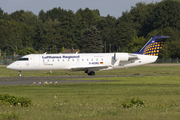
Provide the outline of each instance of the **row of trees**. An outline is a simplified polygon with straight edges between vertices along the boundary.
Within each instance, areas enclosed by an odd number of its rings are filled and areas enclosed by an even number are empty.
[[[170,57],[174,58],[180,56],[180,11],[180,2],[173,0],[163,0],[159,3],[153,3],[147,4],[143,2],[138,3],[128,11],[123,12],[121,17],[118,18],[108,15],[105,17],[100,16],[99,10],[91,10],[87,8],[83,10],[79,9],[75,14],[70,10],[65,10],[61,8],[54,8],[46,12],[45,13],[42,9],[37,16],[29,11],[25,11],[21,10],[10,14],[5,13],[1,8],[0,10],[0,49],[7,54],[11,55],[15,52],[18,54],[26,54],[29,48],[34,49],[34,52],[51,52],[54,50],[60,53],[63,47],[68,48],[75,48],[80,49],[81,52],[137,52],[152,36],[156,35],[160,35],[175,36],[167,40],[159,56],[166,58]]]

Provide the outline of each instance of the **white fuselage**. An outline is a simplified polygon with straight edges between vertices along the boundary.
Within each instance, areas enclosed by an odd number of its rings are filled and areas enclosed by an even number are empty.
[[[113,69],[119,69],[124,68],[133,67],[149,63],[151,63],[155,62],[158,56],[153,56],[137,54],[121,53],[85,53],[82,54],[80,53],[76,54],[32,54],[23,56],[21,59],[14,62],[7,67],[8,68],[14,70],[20,71],[24,71],[51,70],[76,70],[83,71],[87,70],[92,71],[104,70]]]

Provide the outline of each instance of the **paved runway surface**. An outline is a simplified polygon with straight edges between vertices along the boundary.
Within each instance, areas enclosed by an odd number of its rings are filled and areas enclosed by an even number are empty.
[[[52,76],[50,77],[0,77],[0,86],[5,85],[22,85],[20,84],[27,85],[31,85],[35,83],[36,84],[40,83],[43,84],[47,81],[48,82],[52,82],[54,84],[56,81],[58,84],[67,83],[83,83],[98,82],[113,82],[115,81],[107,80],[74,80],[73,79],[84,78],[95,78],[99,76],[90,76],[92,77],[87,76],[83,77],[85,76],[59,76],[61,77],[57,76],[57,77]],[[66,80],[67,79],[71,79],[73,80]],[[109,77],[111,76],[107,76],[105,77]]]

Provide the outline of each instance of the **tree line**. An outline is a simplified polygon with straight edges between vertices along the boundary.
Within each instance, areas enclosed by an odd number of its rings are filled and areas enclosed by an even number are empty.
[[[75,13],[71,10],[65,10],[60,7],[49,10],[45,12],[42,9],[37,16],[30,11],[23,11],[25,10],[16,11],[10,14],[5,13],[0,7],[0,48],[2,52],[12,56],[15,51],[17,55],[18,54],[41,53],[45,52],[52,53],[56,53],[61,52],[63,47],[71,49],[74,48],[78,49],[82,52],[90,53],[101,52],[135,52],[139,51],[146,42],[153,36],[157,35],[161,35],[174,36],[167,40],[161,52],[160,53],[160,57],[167,58],[169,57],[174,58],[180,56],[180,2],[177,0],[163,0],[158,3],[151,3],[147,4],[144,2],[138,2],[133,8],[132,6],[130,11],[124,11],[121,17],[118,18],[108,15],[105,17],[100,16],[100,13],[98,9],[94,10],[90,10],[89,8],[84,9],[80,9]]]

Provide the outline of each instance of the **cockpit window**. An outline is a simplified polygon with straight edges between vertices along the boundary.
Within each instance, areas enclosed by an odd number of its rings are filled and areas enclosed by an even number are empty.
[[[21,58],[19,59],[17,60],[19,61],[28,61],[28,58]]]

